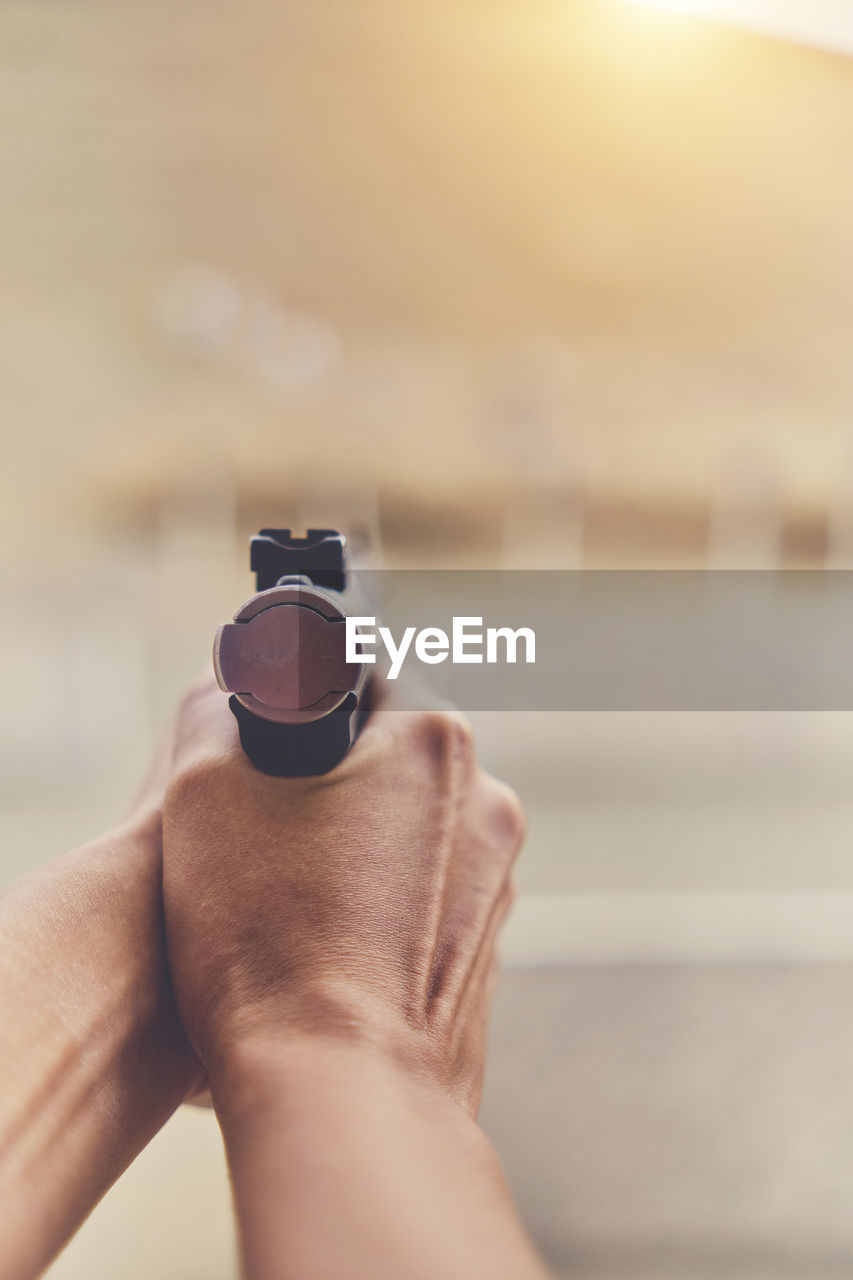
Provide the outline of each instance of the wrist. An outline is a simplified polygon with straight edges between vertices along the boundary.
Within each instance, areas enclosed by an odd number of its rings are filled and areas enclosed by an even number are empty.
[[[327,977],[292,982],[284,989],[275,987],[263,995],[249,995],[251,983],[232,977],[219,985],[222,992],[231,992],[210,1002],[198,1030],[201,1053],[211,1075],[253,1074],[273,1063],[296,1060],[305,1046],[315,1047],[329,1063],[352,1053],[352,1061],[382,1063],[410,1078],[436,1081],[442,1074],[442,1060],[427,1029],[410,1023],[389,1001],[362,985]]]
[[[367,1098],[394,1100],[441,1121],[476,1129],[473,1120],[457,1102],[451,1091],[438,1081],[432,1064],[425,1060],[409,1060],[370,1038],[288,1031],[284,1033],[265,1030],[246,1035],[240,1042],[232,1041],[207,1064],[214,1106],[225,1129],[230,1121],[238,1125],[244,1114],[256,1113],[269,1105],[277,1109],[283,1097],[302,1111],[308,1099],[321,1104],[333,1096],[337,1107],[361,1108]]]
[[[354,1280],[394,1280],[401,1275],[463,1277],[507,1275],[545,1278],[515,1215],[495,1151],[472,1117],[428,1074],[414,1073],[370,1046],[349,1044],[323,1037],[295,1036],[247,1040],[224,1056],[211,1073],[213,1098],[228,1157],[240,1225],[244,1269],[246,1276],[348,1275]]]
[[[193,1094],[203,1078],[203,1069],[187,1040],[175,1006],[166,950],[162,887],[162,826],[159,811],[130,817],[70,856],[74,889],[66,895],[66,902],[78,896],[86,905],[79,908],[92,936],[99,939],[99,954],[95,963],[102,964],[122,991],[121,1004],[128,1038],[135,1054],[153,1053],[163,1077],[185,1080],[184,1096]]]

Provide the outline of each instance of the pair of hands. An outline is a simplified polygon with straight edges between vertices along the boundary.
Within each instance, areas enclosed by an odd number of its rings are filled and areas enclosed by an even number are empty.
[[[516,1215],[495,1154],[474,1120],[480,1097],[497,933],[512,899],[511,870],[524,828],[515,796],[480,770],[465,721],[445,712],[374,711],[349,755],[328,776],[278,780],[258,772],[242,754],[234,721],[221,692],[206,680],[186,699],[165,758],[126,822],[0,893],[0,1203],[0,1280],[33,1280],[178,1105],[209,1086],[228,1158],[247,1280],[427,1280],[436,1275],[469,1280],[540,1280],[545,1273]]]
[[[243,755],[226,701],[211,681],[204,681],[187,697],[179,716],[168,760],[142,804],[162,811],[163,897],[169,965],[177,1007],[190,1043],[208,1074],[215,1103],[236,1062],[255,1046],[300,1041],[352,1045],[476,1113],[482,1087],[488,1014],[496,975],[496,937],[514,894],[510,872],[525,832],[522,810],[515,795],[477,766],[469,725],[455,713],[376,710],[348,756],[328,776],[276,780],[257,771]]]

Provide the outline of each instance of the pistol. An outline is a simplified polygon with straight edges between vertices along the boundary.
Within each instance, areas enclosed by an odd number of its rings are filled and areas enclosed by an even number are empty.
[[[269,775],[296,777],[328,773],[347,754],[366,715],[369,685],[367,663],[346,661],[345,625],[348,612],[346,540],[336,529],[309,529],[304,537],[295,537],[289,529],[262,529],[250,540],[250,566],[255,575],[256,592],[237,610],[232,621],[219,626],[214,643],[213,664],[219,687],[230,693],[229,706],[236,719],[243,751],[256,767]]]

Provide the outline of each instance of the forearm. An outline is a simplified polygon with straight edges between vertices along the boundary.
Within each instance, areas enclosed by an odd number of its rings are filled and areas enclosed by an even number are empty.
[[[249,1280],[339,1280],[419,1280],[456,1280],[542,1280],[546,1273],[517,1217],[494,1152],[476,1123],[442,1092],[372,1052],[323,1039],[244,1048],[213,1074],[214,1097],[227,1149],[241,1234],[245,1272]]]
[[[193,1086],[198,1070],[175,1013],[168,976],[162,922],[159,839],[155,825],[139,823],[102,838],[69,854],[0,895],[0,1176],[0,1272],[5,1280],[34,1276],[69,1237],[115,1178],[122,1172]]]

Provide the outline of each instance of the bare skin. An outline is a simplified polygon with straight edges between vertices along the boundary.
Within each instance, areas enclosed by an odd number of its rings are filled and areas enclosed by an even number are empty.
[[[162,913],[160,819],[156,787],[147,793],[124,826],[69,854],[0,895],[0,1205],[0,1278],[12,1280],[38,1275],[113,1182],[199,1082],[201,1069],[177,1018],[168,974]]]
[[[546,1275],[516,1216],[494,1154],[476,1122],[499,925],[512,899],[511,868],[524,828],[516,798],[476,766],[468,731],[458,718],[439,714],[376,712],[347,760],[325,779],[276,780],[257,773],[241,754],[223,696],[206,684],[187,699],[165,762],[123,825],[0,895],[0,1280],[25,1280],[38,1274],[179,1103],[196,1094],[207,1071],[230,1164],[248,1280],[432,1277],[539,1278]]]
[[[296,780],[269,779],[247,764],[223,701],[203,691],[186,707],[164,817],[164,893],[171,968],[181,1019],[207,1069],[231,1169],[248,1280],[374,1280],[542,1278],[545,1271],[518,1221],[494,1153],[475,1121],[483,1078],[487,1020],[496,971],[495,942],[512,897],[511,868],[523,837],[523,817],[515,795],[477,767],[469,731],[459,716],[378,711],[345,761],[327,777]]]

